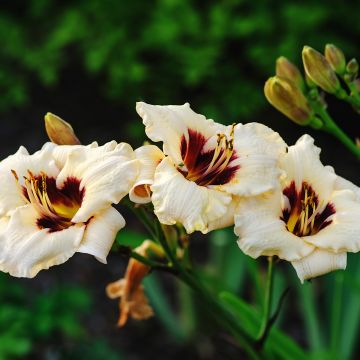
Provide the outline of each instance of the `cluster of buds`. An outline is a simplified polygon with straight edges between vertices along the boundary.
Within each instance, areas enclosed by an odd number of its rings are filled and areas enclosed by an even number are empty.
[[[318,87],[326,93],[332,94],[341,99],[348,100],[356,109],[356,103],[360,100],[359,96],[360,88],[360,79],[357,79],[359,67],[356,59],[352,59],[347,64],[344,54],[339,48],[332,44],[327,44],[325,48],[324,55],[309,46],[304,47],[302,53],[302,57],[305,73],[305,80],[298,68],[285,57],[278,58],[276,62],[276,75],[266,81],[264,90],[267,100],[277,109],[293,121],[300,125],[310,125],[316,128],[322,127],[322,121],[317,117],[310,100],[313,98],[314,93],[318,94],[317,90],[313,90]],[[350,91],[350,95],[342,88],[342,83],[346,84]],[[318,100],[324,102],[319,96]]]

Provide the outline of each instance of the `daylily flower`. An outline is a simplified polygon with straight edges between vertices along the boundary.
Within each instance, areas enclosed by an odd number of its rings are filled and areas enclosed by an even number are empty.
[[[139,160],[140,170],[135,183],[129,193],[130,200],[136,203],[142,204],[151,202],[151,190],[150,188],[153,183],[155,170],[157,166],[165,156],[161,150],[157,146],[151,145],[145,145],[134,150],[136,158]]]
[[[178,222],[182,224],[188,233],[198,230],[205,233],[213,229],[224,227],[233,224],[233,215],[240,196],[258,195],[274,188],[277,184],[280,172],[277,166],[279,154],[285,151],[286,145],[278,134],[262,124],[255,123],[226,126],[216,123],[193,111],[188,104],[164,106],[149,105],[140,101],[136,108],[144,123],[147,136],[154,142],[163,141],[164,157],[154,170],[154,178],[151,188],[155,213],[162,224],[172,225]]]
[[[115,282],[109,284],[106,289],[106,292],[109,298],[113,299],[120,298],[119,306],[120,312],[120,316],[118,322],[118,326],[123,327],[126,323],[129,316],[136,320],[146,320],[154,314],[152,309],[144,292],[144,288],[141,284],[142,279],[147,275],[151,268],[135,259],[131,258],[129,261],[126,272],[125,277]],[[145,240],[142,245],[134,249],[135,252],[145,257],[147,256],[147,251],[151,248],[153,243],[149,240]]]
[[[119,202],[129,191],[138,173],[138,164],[130,145],[113,141],[100,147],[95,143],[88,146],[60,146],[50,143],[45,144],[41,150],[31,156],[23,146],[13,155],[0,162],[0,240],[1,244],[0,261],[0,270],[19,277],[34,277],[39,271],[64,262],[77,252],[87,253],[93,255],[104,264],[116,234],[125,224],[124,218],[110,205]]]
[[[346,269],[347,252],[358,252],[360,248],[360,202],[355,192],[356,186],[337,176],[331,167],[322,165],[319,158],[320,149],[314,146],[313,140],[309,135],[305,135],[299,139],[295,145],[288,148],[288,152],[281,158],[280,165],[285,172],[278,189],[271,194],[248,199],[235,216],[235,232],[239,237],[238,244],[242,251],[254,258],[262,255],[269,256],[277,256],[292,263],[301,281],[321,275],[337,269]]]

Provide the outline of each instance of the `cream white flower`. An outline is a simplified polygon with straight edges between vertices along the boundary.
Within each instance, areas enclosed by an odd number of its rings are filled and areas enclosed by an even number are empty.
[[[130,146],[124,143],[118,144],[114,141],[99,147],[94,143],[88,146],[60,146],[48,143],[39,151],[31,155],[22,147],[13,155],[0,162],[0,270],[19,277],[34,277],[39,271],[64,262],[77,252],[92,254],[100,261],[105,263],[116,234],[125,224],[124,218],[110,205],[118,202],[128,193],[136,178],[138,171],[138,163]]]
[[[320,149],[314,146],[313,140],[309,135],[305,135],[297,141],[296,145],[289,147],[288,151],[280,161],[281,167],[285,172],[281,180],[279,188],[274,192],[265,196],[259,196],[248,200],[239,208],[235,218],[235,232],[239,237],[238,244],[242,251],[255,258],[262,255],[269,256],[275,255],[284,260],[291,261],[301,281],[327,273],[334,270],[346,268],[347,252],[358,252],[360,248],[360,203],[355,192],[357,186],[337,176],[331,167],[323,166],[319,159]]]
[[[145,145],[141,147],[136,149],[135,152],[136,157],[139,161],[139,166],[140,170],[135,183],[129,193],[130,200],[136,203],[142,204],[151,202],[151,192],[150,188],[153,183],[155,170],[156,168],[164,157],[163,153],[157,146],[151,145]]]
[[[286,145],[277,133],[263,125],[255,123],[226,126],[216,123],[193,111],[188,104],[177,106],[157,106],[139,102],[136,108],[144,123],[147,136],[154,142],[163,142],[163,149],[165,156],[154,169],[154,178],[151,186],[152,198],[156,215],[163,224],[171,225],[178,222],[183,224],[188,233],[199,231],[206,233],[213,229],[233,225],[233,214],[240,196],[256,195],[269,191],[277,185],[280,172],[277,166],[278,155],[285,151]]]

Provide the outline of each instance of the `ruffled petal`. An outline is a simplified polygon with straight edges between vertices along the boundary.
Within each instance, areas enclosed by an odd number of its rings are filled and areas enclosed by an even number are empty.
[[[233,196],[231,201],[229,205],[228,204],[226,212],[224,215],[217,219],[209,222],[208,229],[209,232],[214,230],[221,229],[234,225],[234,217],[240,202],[241,202],[241,198],[236,196]]]
[[[91,149],[98,148],[98,142],[94,142],[90,144],[85,146],[83,145],[58,145],[51,143],[46,143],[43,148],[48,147],[52,150],[54,159],[57,165],[60,169],[63,168],[66,162],[67,158],[69,154],[80,149]],[[115,140],[100,147],[99,151],[109,149],[109,145],[115,148],[116,144]]]
[[[131,189],[129,193],[129,197],[131,201],[142,204],[146,203],[151,202],[151,194],[150,187],[153,183],[155,170],[156,168],[164,157],[163,153],[157,146],[151,145],[145,145],[135,150],[135,154],[140,163],[139,166],[139,173],[135,183]]]
[[[68,156],[67,160],[57,179],[57,186],[60,188],[69,177],[74,177],[81,180],[80,189],[85,188],[85,194],[80,208],[73,218],[72,222],[85,222],[96,213],[105,209],[111,205],[119,202],[123,197],[127,195],[134,183],[138,173],[138,162],[130,145],[123,143],[116,146],[113,150],[105,151],[102,147],[87,149],[82,148],[72,152]]]
[[[209,230],[209,224],[224,216],[232,199],[231,195],[218,191],[199,186],[194,182],[186,180],[182,174],[177,171],[170,159],[166,156],[156,169],[155,174],[154,183],[151,188],[152,192],[152,201],[154,205],[154,210],[161,223],[171,225],[177,222],[183,224],[187,232],[191,233],[198,230],[206,234]]]
[[[289,261],[298,260],[309,254],[314,250],[313,246],[308,244],[304,241],[287,230],[284,222],[280,219],[281,215],[281,195],[279,190],[273,194],[269,194],[247,199],[240,203],[235,218],[235,234],[239,237],[238,244],[241,250],[246,254],[254,258],[264,255],[267,256],[277,256],[282,259]]]
[[[85,224],[78,224],[61,231],[50,232],[46,229],[40,230],[36,224],[38,215],[31,205],[26,205],[16,209],[13,213],[4,232],[5,241],[0,253],[0,270],[4,272],[8,272],[11,276],[32,278],[40,271],[55,265],[61,264],[68,260],[77,250],[83,236],[85,228]]]
[[[346,252],[337,254],[327,251],[317,249],[309,255],[300,260],[291,262],[296,271],[297,275],[302,283],[306,280],[323,275],[336,270],[345,270],[347,263],[347,256]]]
[[[293,181],[295,182],[297,189],[301,188],[303,182],[307,182],[315,191],[319,195],[320,199],[325,201],[329,199],[334,188],[336,179],[336,175],[330,167],[325,167],[321,162],[319,156],[321,150],[314,145],[314,139],[310,136],[306,134],[299,139],[294,146],[290,146],[286,155],[282,157],[280,162],[281,168],[285,170],[286,174],[284,181],[287,185]]]
[[[277,187],[279,182],[279,178],[282,172],[279,168],[279,156],[285,154],[287,145],[280,136],[280,135],[264,125],[257,123],[250,123],[245,125],[239,124],[235,126],[234,137],[234,147],[237,158],[233,161],[229,163],[228,167],[238,166],[239,168],[231,181],[224,185],[215,186],[213,187],[236,195],[251,196],[261,194]]]
[[[34,175],[38,175],[42,172],[46,173],[49,177],[56,177],[59,171],[53,159],[51,150],[47,147],[42,150],[30,155],[24,147],[20,147],[17,152],[0,162],[0,216],[9,215],[15,208],[27,204],[22,196],[22,192],[19,186],[24,184],[23,176],[28,176],[28,171],[31,171]],[[18,184],[12,172],[12,170],[16,172],[18,179]]]
[[[343,190],[347,189],[353,191],[356,195],[357,200],[360,201],[360,188],[351,182],[346,179],[339,176],[337,176],[335,184],[335,189],[338,190]]]
[[[145,127],[145,131],[147,135],[152,141],[156,142],[160,141],[164,144],[163,148],[165,154],[171,156],[174,162],[178,164],[182,162],[180,148],[181,138],[183,135],[188,136],[188,128],[201,134],[207,139],[219,133],[227,133],[228,131],[226,126],[216,123],[212,120],[208,120],[202,115],[195,113],[190,107],[189,102],[182,105],[170,105],[164,106],[156,105],[152,105],[139,101],[136,105],[136,110],[143,120]]]
[[[360,204],[354,192],[350,190],[340,190],[334,192],[331,198],[331,202],[334,204],[335,210],[335,214],[328,219],[333,221],[327,226],[316,234],[311,236],[303,237],[307,242],[314,245],[319,248],[339,253],[348,251],[351,252],[356,252],[360,251]]]
[[[86,253],[95,256],[97,260],[103,263],[106,263],[106,258],[111,248],[116,236],[117,232],[125,226],[125,220],[119,212],[112,207],[111,207],[106,210],[98,214],[94,215],[86,226],[84,237],[77,252]]]

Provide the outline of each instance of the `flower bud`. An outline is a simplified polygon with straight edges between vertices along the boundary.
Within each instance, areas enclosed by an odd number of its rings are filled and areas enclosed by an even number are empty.
[[[299,88],[291,81],[285,78],[276,76],[267,80],[265,84],[264,91],[267,100],[277,109],[299,125],[308,125],[312,120],[313,116],[313,112],[306,98]]]
[[[350,60],[347,65],[346,68],[347,73],[351,75],[351,76],[355,78],[358,74],[359,69],[359,65],[356,59],[354,58]]]
[[[277,76],[285,78],[291,81],[302,90],[304,89],[304,80],[301,73],[297,67],[285,57],[281,56],[276,61],[276,74]]]
[[[57,116],[51,113],[47,113],[45,116],[45,126],[47,134],[50,140],[54,143],[60,145],[76,145],[81,144],[78,138],[77,138],[71,125]]]
[[[309,46],[305,46],[302,53],[303,62],[306,73],[311,80],[317,85],[325,91],[332,94],[336,93],[341,89],[339,80],[336,75],[336,74],[324,56]]]
[[[332,44],[327,44],[325,47],[325,57],[326,59],[329,63],[332,68],[337,74],[342,75],[345,73],[346,66],[346,62],[345,57],[341,49]]]
[[[354,82],[356,88],[359,93],[360,93],[360,79],[355,79]]]

